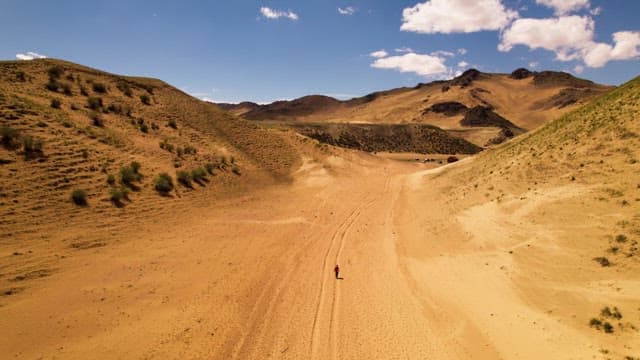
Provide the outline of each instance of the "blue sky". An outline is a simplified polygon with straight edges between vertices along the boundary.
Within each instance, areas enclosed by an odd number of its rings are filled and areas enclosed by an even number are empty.
[[[59,58],[115,73],[159,78],[200,98],[229,102],[246,100],[265,102],[314,94],[324,94],[340,98],[359,96],[375,91],[451,77],[471,66],[488,72],[510,72],[519,67],[541,70],[562,70],[600,83],[620,84],[640,74],[640,0],[459,0],[337,1],[331,0],[281,1],[225,0],[207,1],[144,1],[100,0],[94,1],[0,0],[0,58],[7,60],[43,56]]]

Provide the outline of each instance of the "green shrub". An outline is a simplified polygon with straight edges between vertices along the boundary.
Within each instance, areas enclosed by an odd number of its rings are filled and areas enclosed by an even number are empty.
[[[34,158],[43,156],[43,141],[39,139],[35,139],[29,136],[23,138],[23,144],[25,156],[28,158]]]
[[[212,163],[207,163],[205,166],[206,171],[210,174],[213,175],[214,175],[214,173],[215,165]]]
[[[134,187],[132,183],[141,181],[142,176],[131,167],[129,166],[130,167],[125,167],[121,168],[120,173],[121,183],[130,187]]]
[[[160,143],[160,148],[167,151],[171,153],[173,153],[174,149],[174,145],[170,143],[169,143],[167,139],[166,139],[161,142]]]
[[[125,187],[121,187],[119,188],[112,188],[110,192],[110,199],[116,206],[120,207],[124,205],[122,200],[129,200],[129,190]]]
[[[179,171],[177,174],[177,178],[178,182],[182,184],[184,186],[190,188],[192,188],[192,180],[191,175],[189,172],[182,170],[184,171]]]
[[[136,174],[139,174],[139,170],[141,169],[141,164],[139,162],[135,161],[131,162],[130,166]]]
[[[90,115],[90,117],[94,126],[99,127],[104,127],[104,121],[100,114],[96,113],[97,112],[92,112]]]
[[[22,71],[17,71],[15,75],[16,76],[16,80],[20,82],[26,82],[27,80],[26,74]]]
[[[123,105],[113,103],[108,106],[108,111],[113,113],[121,115],[123,112]]]
[[[107,88],[104,84],[96,82],[95,81],[92,85],[92,87],[93,91],[97,93],[104,94],[107,92]]]
[[[64,71],[65,70],[61,67],[56,65],[48,69],[48,74],[51,79],[58,79],[63,75]]]
[[[627,240],[627,236],[623,234],[620,234],[616,236],[615,240],[619,243],[625,243]]]
[[[57,99],[52,99],[51,102],[50,106],[53,108],[58,109],[60,109],[62,103],[61,100]]]
[[[117,88],[125,95],[129,97],[132,97],[133,94],[131,89],[128,83],[124,82],[120,82],[117,84]]]
[[[169,174],[165,173],[161,173],[155,180],[155,189],[159,192],[163,194],[167,194],[168,193],[174,189],[174,185],[173,180]]]
[[[72,192],[71,197],[72,201],[77,205],[82,206],[86,206],[87,204],[87,198],[86,200],[87,195],[85,191],[80,189],[77,189]]]
[[[97,110],[103,107],[103,102],[101,97],[89,97],[87,101],[88,101],[88,105],[90,109],[95,110]]]
[[[193,169],[191,175],[192,179],[197,182],[200,183],[205,180],[206,180],[207,174],[206,170],[204,168],[200,167],[199,168]]]
[[[50,91],[57,92],[59,88],[59,83],[56,83],[58,82],[51,80],[53,81],[50,81],[45,85],[46,89]]]
[[[177,129],[177,124],[175,120],[173,119],[172,119],[168,120],[168,122],[167,126],[168,126],[174,129]]]
[[[73,95],[71,87],[71,84],[64,82],[65,83],[60,83],[61,88],[62,86],[63,93],[67,96],[71,96]]]
[[[16,129],[6,126],[2,126],[0,129],[1,141],[4,147],[11,149],[15,149],[19,147],[20,132]]]
[[[232,167],[232,172],[236,175],[240,176],[241,175],[241,171],[240,171],[239,167],[235,166]]]
[[[87,96],[89,95],[85,87],[84,86],[80,86],[80,92],[82,96]]]
[[[113,174],[109,174],[107,178],[107,182],[108,184],[113,186],[114,185],[115,185],[116,180],[114,175]]]
[[[144,94],[140,96],[140,98],[141,102],[146,105],[150,105],[151,104],[151,100],[150,97],[145,94]]]
[[[140,131],[144,133],[148,133],[149,129],[148,125],[145,123],[144,123],[140,125]]]
[[[603,325],[603,329],[605,333],[613,333],[614,331],[614,329],[612,325],[608,322],[604,322]]]
[[[188,146],[185,146],[184,151],[185,154],[193,154],[193,155],[197,154],[197,149],[194,147],[190,145],[186,145]]]

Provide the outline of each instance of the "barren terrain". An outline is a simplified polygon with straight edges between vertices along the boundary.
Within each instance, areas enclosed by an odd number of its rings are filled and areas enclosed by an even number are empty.
[[[8,358],[257,359],[620,359],[640,357],[640,263],[637,244],[640,237],[640,143],[640,79],[635,80],[608,95],[533,132],[481,154],[443,167],[333,148],[288,132],[266,131],[254,136],[270,137],[257,152],[243,151],[249,145],[233,147],[243,168],[242,177],[222,171],[205,184],[167,198],[154,193],[146,179],[130,205],[115,209],[96,194],[85,208],[53,200],[34,210],[21,202],[55,192],[52,188],[34,189],[4,174],[25,172],[9,170],[24,162],[8,150],[1,155],[13,162],[1,165],[4,196],[0,245],[0,352]],[[260,167],[267,154],[277,155],[276,147],[284,146],[286,159],[271,166],[287,176]],[[341,277],[335,280],[332,268],[340,263]],[[187,131],[198,131],[198,124],[190,124]],[[153,161],[146,161],[141,169],[152,168]],[[200,147],[213,146],[203,138]],[[94,193],[104,190],[95,182]]]

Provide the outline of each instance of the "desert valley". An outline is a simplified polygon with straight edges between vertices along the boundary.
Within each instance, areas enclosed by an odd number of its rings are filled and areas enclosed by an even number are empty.
[[[386,91],[344,101],[320,95],[269,104],[214,104],[196,99],[160,80],[115,75],[57,59],[0,62],[0,259],[0,351],[4,358],[262,359],[637,359],[640,355],[640,78],[617,87],[600,85],[563,73],[520,70],[505,75],[470,70],[451,80]],[[334,278],[334,265],[340,264],[340,278]]]

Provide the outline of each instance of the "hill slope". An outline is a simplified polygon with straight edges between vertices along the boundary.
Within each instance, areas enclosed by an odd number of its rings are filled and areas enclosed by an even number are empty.
[[[251,186],[285,180],[299,161],[298,153],[282,135],[231,116],[213,105],[193,98],[160,80],[119,76],[58,60],[47,59],[24,62],[0,62],[0,124],[3,134],[3,144],[0,148],[0,205],[1,212],[0,235],[4,241],[31,232],[31,226],[45,227],[54,216],[62,221],[87,221],[87,216],[95,216],[101,221],[118,221],[110,216],[127,213],[140,215],[148,211],[162,212],[180,197],[221,197]],[[173,178],[175,190],[170,189],[162,197],[155,189],[155,179],[163,171]],[[74,205],[71,200],[72,190],[84,190],[88,207]],[[140,167],[139,174],[129,174],[131,181],[121,179],[121,170],[136,161]],[[190,182],[186,175],[196,176],[189,186],[179,185],[177,176],[181,171],[186,185]],[[127,200],[123,191],[111,202],[113,192],[131,190]]]
[[[438,81],[426,84],[420,84],[413,88],[402,88],[379,92],[346,101],[340,101],[324,96],[308,96],[290,101],[280,101],[266,105],[242,103],[237,105],[223,104],[224,108],[249,120],[288,122],[320,122],[394,124],[413,123],[434,125],[446,130],[453,130],[455,134],[482,146],[497,142],[496,138],[500,136],[499,130],[506,128],[517,134],[534,129],[559,116],[588,102],[613,88],[574,77],[566,73],[546,71],[542,72],[531,72],[525,69],[519,69],[510,74],[488,74],[472,69],[449,81]],[[483,111],[490,111],[509,122],[506,126],[493,123],[483,123],[484,118],[468,120]],[[498,129],[487,133],[487,128]]]

